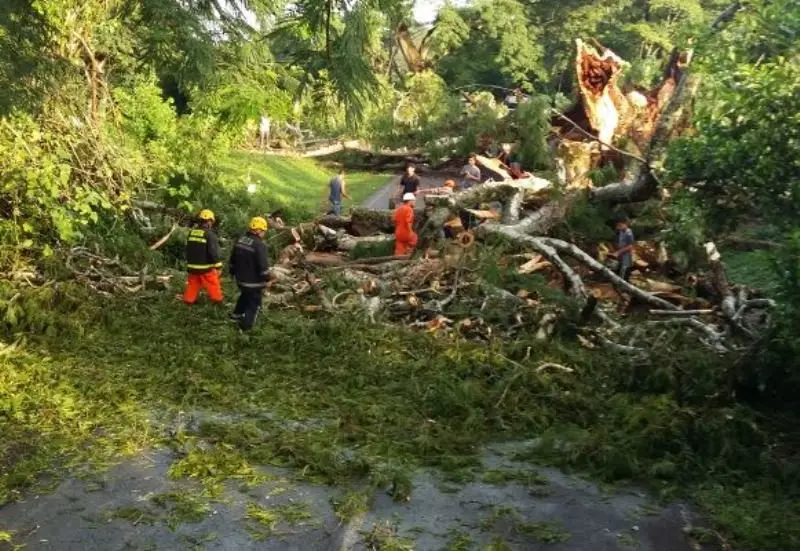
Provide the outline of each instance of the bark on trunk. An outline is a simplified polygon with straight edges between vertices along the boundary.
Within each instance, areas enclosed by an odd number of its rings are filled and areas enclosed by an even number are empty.
[[[606,186],[592,190],[591,199],[597,202],[617,203],[643,201],[652,197],[658,191],[659,181],[653,171],[663,165],[670,139],[677,129],[681,127],[687,115],[691,101],[699,86],[699,79],[684,76],[678,84],[675,91],[660,117],[655,131],[650,141],[645,159],[647,164],[638,163],[631,175],[626,181]]]
[[[361,237],[357,237],[343,232],[338,232],[319,223],[318,228],[320,232],[326,239],[326,243],[339,250],[351,251],[360,245],[377,245],[394,242],[394,235],[377,235]]]

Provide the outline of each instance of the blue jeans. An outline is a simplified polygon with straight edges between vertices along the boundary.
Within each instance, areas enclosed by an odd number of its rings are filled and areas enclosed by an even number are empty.
[[[335,216],[340,216],[341,214],[341,210],[342,206],[341,201],[330,201],[332,212]]]
[[[618,276],[628,282],[630,275],[632,268],[632,257],[630,254],[626,254],[619,258],[618,269]]]

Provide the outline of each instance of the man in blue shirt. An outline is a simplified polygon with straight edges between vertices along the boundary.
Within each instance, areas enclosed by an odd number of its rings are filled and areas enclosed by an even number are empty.
[[[342,198],[351,199],[346,190],[345,176],[344,175],[345,171],[342,167],[336,176],[329,181],[329,201],[331,205],[332,213],[336,216],[341,216]]]
[[[632,255],[635,242],[635,238],[633,233],[628,224],[627,218],[623,216],[616,219],[616,230],[613,239],[614,250],[609,256],[618,260],[618,275],[626,281],[628,281],[632,267]]]

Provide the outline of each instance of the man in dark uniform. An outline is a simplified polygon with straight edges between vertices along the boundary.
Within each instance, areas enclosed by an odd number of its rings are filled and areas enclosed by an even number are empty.
[[[268,227],[267,221],[261,217],[255,217],[250,221],[248,233],[237,240],[233,248],[230,259],[230,273],[235,279],[240,290],[240,294],[231,318],[239,323],[240,328],[244,331],[250,330],[253,326],[261,306],[263,292],[269,280],[269,269],[267,257],[267,248],[263,240],[265,234]]]
[[[182,299],[187,304],[194,304],[201,289],[206,291],[211,301],[218,304],[222,303],[223,299],[220,278],[220,271],[222,265],[217,237],[212,228],[215,221],[214,213],[210,210],[204,208],[198,215],[199,227],[190,230],[187,242],[186,253],[187,269],[188,273],[187,284]]]

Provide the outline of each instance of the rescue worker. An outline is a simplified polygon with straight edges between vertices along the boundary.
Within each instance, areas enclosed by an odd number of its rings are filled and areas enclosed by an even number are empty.
[[[229,268],[230,273],[235,279],[240,291],[240,295],[231,318],[238,323],[242,331],[248,331],[253,327],[262,303],[262,295],[270,279],[266,244],[262,241],[268,228],[268,222],[262,217],[254,217],[249,222],[248,233],[237,240],[231,254]]]
[[[187,242],[186,253],[187,269],[188,273],[187,284],[182,298],[185,303],[190,305],[196,302],[200,290],[205,290],[211,301],[217,304],[222,304],[223,296],[220,279],[220,271],[222,267],[218,239],[212,228],[215,222],[215,215],[210,209],[202,209],[198,215],[199,226],[190,230]]]
[[[395,241],[394,256],[404,256],[410,254],[417,244],[418,237],[413,228],[415,216],[414,211],[416,198],[413,193],[405,193],[402,197],[403,204],[395,210],[393,217],[395,228]]]

